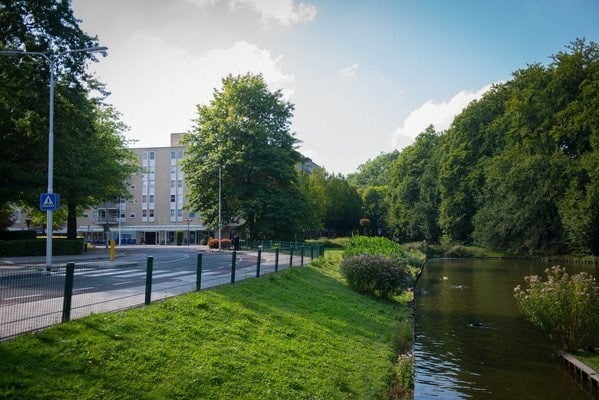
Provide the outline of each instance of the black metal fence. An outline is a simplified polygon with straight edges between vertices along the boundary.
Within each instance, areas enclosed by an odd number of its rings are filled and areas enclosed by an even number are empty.
[[[169,297],[238,281],[280,271],[290,267],[303,266],[324,253],[322,246],[294,246],[277,244],[273,245],[257,244],[252,248],[245,243],[243,251],[198,253],[194,267],[178,268],[155,266],[153,257],[148,257],[145,266],[116,267],[85,263],[71,263],[46,271],[44,267],[16,267],[0,268],[0,340],[5,340],[26,332],[38,330],[55,324],[95,313],[122,310]],[[212,261],[209,268],[205,268],[205,261]],[[220,264],[213,261],[219,256]]]

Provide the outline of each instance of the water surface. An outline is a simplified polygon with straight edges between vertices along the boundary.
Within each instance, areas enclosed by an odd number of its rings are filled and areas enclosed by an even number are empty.
[[[517,309],[513,289],[517,285],[523,283],[523,277],[530,274],[544,275],[543,271],[554,264],[499,260],[435,260],[427,264],[417,286],[415,328],[416,332],[415,351],[416,356],[415,399],[544,399],[597,399],[573,380],[562,366],[556,349],[545,333],[535,328],[520,315]],[[565,266],[570,272],[583,271],[599,274],[598,267],[586,264]]]

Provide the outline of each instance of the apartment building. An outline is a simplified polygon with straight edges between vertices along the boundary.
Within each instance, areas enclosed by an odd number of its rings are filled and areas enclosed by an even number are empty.
[[[207,227],[203,225],[198,215],[191,212],[185,208],[186,184],[180,162],[183,158],[184,146],[180,145],[181,133],[172,133],[171,138],[171,146],[165,147],[133,148],[132,151],[137,155],[141,172],[130,177],[128,184],[130,198],[117,199],[114,203],[102,204],[84,214],[78,221],[78,234],[91,240],[101,242],[112,239],[118,242],[120,237],[121,243],[152,244],[172,244],[176,242],[176,232],[183,232],[183,243],[199,243],[202,237],[207,235]]]

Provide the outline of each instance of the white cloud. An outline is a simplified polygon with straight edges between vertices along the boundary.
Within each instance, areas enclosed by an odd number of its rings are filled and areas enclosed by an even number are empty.
[[[245,41],[240,41],[227,48],[214,49],[196,57],[180,47],[167,47],[161,39],[138,32],[112,48],[109,56],[94,65],[101,81],[111,82],[109,88],[113,93],[108,99],[123,115],[123,121],[131,127],[129,137],[138,141],[138,146],[168,146],[169,133],[186,131],[192,126],[192,119],[197,117],[196,104],[208,104],[213,96],[213,89],[221,87],[221,79],[228,74],[261,73],[271,90],[281,89],[287,98],[293,95],[295,77],[283,71],[281,65],[281,56],[274,56],[268,51]]]
[[[281,24],[288,26],[296,23],[313,21],[316,16],[316,9],[312,4],[300,3],[296,5],[294,0],[230,0],[230,5],[234,7],[241,4],[248,5],[256,10],[261,14],[263,22],[267,24],[273,19]]]
[[[433,124],[438,132],[448,128],[456,115],[457,115],[470,103],[474,100],[481,98],[494,84],[490,84],[475,92],[461,91],[454,96],[448,101],[439,103],[429,100],[423,104],[417,109],[411,112],[404,122],[402,126],[397,128],[392,135],[392,147],[400,149],[409,145],[414,141],[415,137],[426,129],[429,125]]]
[[[358,70],[359,66],[360,65],[356,63],[352,65],[344,68],[342,68],[339,72],[339,76],[344,79],[348,79],[353,78],[356,74]]]
[[[272,20],[282,25],[289,26],[297,23],[310,22],[315,19],[317,12],[316,8],[312,4],[303,3],[295,4],[295,0],[227,0],[232,11],[244,6],[252,8],[261,15],[262,21],[267,26]],[[213,5],[220,0],[186,0],[201,7],[208,5]]]

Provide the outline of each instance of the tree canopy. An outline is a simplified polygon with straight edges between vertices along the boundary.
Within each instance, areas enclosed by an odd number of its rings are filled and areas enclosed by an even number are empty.
[[[249,74],[238,76],[230,75],[222,79],[222,88],[215,90],[211,104],[198,106],[198,116],[195,126],[184,139],[187,146],[183,167],[189,188],[188,207],[192,210],[199,211],[206,222],[216,228],[218,213],[218,182],[219,168],[222,176],[222,210],[223,222],[239,221],[250,239],[271,238],[290,239],[305,228],[304,217],[307,213],[308,201],[300,189],[297,168],[302,158],[295,148],[299,142],[289,128],[294,105],[284,100],[280,90],[272,92],[268,88],[262,76]]]
[[[480,99],[473,102],[458,115],[445,133],[437,134],[429,129],[419,136],[415,143],[402,151],[393,167],[390,195],[392,202],[390,219],[398,238],[411,240],[424,238],[452,242],[473,242],[496,249],[520,251],[570,251],[599,254],[599,66],[599,45],[579,38],[570,44],[567,49],[553,56],[549,65],[534,64],[514,72],[512,79],[493,88]]]
[[[127,142],[122,134],[127,128],[118,121],[118,115],[104,100],[106,93],[102,85],[85,72],[85,64],[96,56],[88,52],[61,54],[55,66],[54,152],[55,156],[54,191],[61,194],[61,204],[68,208],[68,237],[74,237],[76,233],[76,213],[78,208],[85,207],[126,194],[125,181],[135,169],[133,155],[126,147]],[[38,208],[39,193],[46,192],[48,137],[49,95],[49,66],[47,60],[41,57],[24,55],[12,56],[2,55],[0,59],[0,133],[3,145],[0,151],[0,205],[24,204]],[[82,31],[68,1],[48,0],[13,0],[0,2],[0,50],[22,50],[45,53],[51,59],[66,51],[98,46],[97,39]]]

